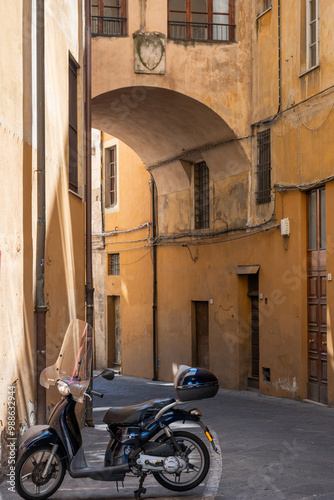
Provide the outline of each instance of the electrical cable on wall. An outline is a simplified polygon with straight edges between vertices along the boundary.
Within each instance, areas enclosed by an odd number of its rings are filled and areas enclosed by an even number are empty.
[[[161,237],[157,237],[154,242],[152,239],[149,244],[136,247],[118,249],[113,251],[122,252],[126,251],[139,250],[145,248],[151,248],[155,246],[185,247],[192,246],[197,246],[217,244],[221,244],[240,239],[248,237],[268,231],[274,229],[280,229],[281,225],[275,225],[265,228],[263,228],[257,231],[249,232],[245,234],[217,241],[189,241],[187,242],[183,241],[177,242],[167,241],[167,236],[165,241],[161,241]],[[201,239],[207,239],[207,236],[203,235]],[[108,250],[103,250],[107,253],[108,253]]]

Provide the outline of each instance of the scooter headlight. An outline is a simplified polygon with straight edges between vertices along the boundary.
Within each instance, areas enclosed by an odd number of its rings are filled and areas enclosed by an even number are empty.
[[[58,390],[62,396],[68,396],[70,393],[70,388],[67,382],[59,380],[57,383],[57,386]]]

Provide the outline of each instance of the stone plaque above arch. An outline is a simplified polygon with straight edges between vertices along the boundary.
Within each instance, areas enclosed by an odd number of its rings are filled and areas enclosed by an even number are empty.
[[[157,32],[151,33],[145,33],[140,31],[133,34],[134,44],[134,72],[139,73],[161,75],[165,75],[165,54],[166,44],[165,35]]]

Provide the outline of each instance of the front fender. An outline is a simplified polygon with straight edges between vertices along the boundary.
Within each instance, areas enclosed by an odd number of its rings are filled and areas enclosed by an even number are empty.
[[[47,425],[35,425],[27,430],[22,437],[20,443],[19,448],[21,452],[23,452],[29,449],[33,449],[41,446],[57,444],[59,447],[59,454],[63,459],[66,455],[62,442],[55,430]]]

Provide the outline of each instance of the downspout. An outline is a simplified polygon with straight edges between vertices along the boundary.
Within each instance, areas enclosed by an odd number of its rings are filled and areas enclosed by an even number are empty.
[[[157,247],[155,242],[156,236],[156,222],[155,199],[155,184],[153,176],[151,174],[151,200],[152,222],[152,239],[153,243],[152,250],[152,257],[153,279],[153,293],[152,316],[152,324],[153,346],[153,380],[158,380],[157,361]]]
[[[92,269],[92,231],[91,227],[92,223],[92,201],[91,164],[91,0],[86,0],[85,3],[85,119],[86,152],[86,322],[93,327],[94,314],[93,303],[94,295]],[[88,426],[94,426],[92,411],[92,402],[88,397],[86,400],[86,412],[85,419]],[[93,360],[95,350],[93,344]],[[93,384],[91,379],[90,387],[92,388]]]
[[[278,0],[278,68],[279,72],[278,76],[279,92],[279,101],[278,110],[276,114],[276,116],[281,112],[282,106],[282,99],[281,78],[281,0]]]
[[[46,315],[47,309],[45,303],[45,261],[46,227],[46,215],[45,200],[46,196],[45,175],[45,22],[44,18],[45,12],[44,0],[37,0],[36,8],[37,44],[37,134],[37,234],[36,267],[36,291],[35,314],[35,340],[36,356],[35,355],[36,376],[37,424],[45,424],[46,420],[46,389],[40,385],[38,377],[41,372],[46,366]]]
[[[103,193],[104,179],[103,164],[104,166],[103,157],[103,131],[101,131],[100,134],[100,180],[101,178],[100,187],[100,196],[101,218],[101,228],[103,236],[102,237],[103,249],[105,249],[105,225],[104,204],[104,198]]]
[[[276,119],[278,115],[282,112],[282,78],[281,71],[282,67],[281,62],[282,57],[281,56],[281,0],[278,0],[278,102],[278,108],[276,114],[272,116],[267,118],[251,124],[252,129],[257,126],[261,124],[265,124],[270,123]]]

